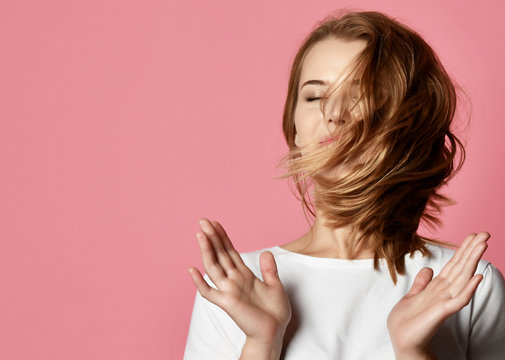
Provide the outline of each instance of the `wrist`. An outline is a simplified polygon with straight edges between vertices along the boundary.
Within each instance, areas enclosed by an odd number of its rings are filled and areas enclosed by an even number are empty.
[[[394,349],[395,353],[395,359],[398,360],[436,360],[436,358],[433,353],[429,349],[411,350],[397,350],[396,348]]]
[[[279,360],[282,349],[284,332],[277,334],[276,338],[268,339],[259,339],[247,337],[239,360],[247,360],[251,359],[258,360]]]

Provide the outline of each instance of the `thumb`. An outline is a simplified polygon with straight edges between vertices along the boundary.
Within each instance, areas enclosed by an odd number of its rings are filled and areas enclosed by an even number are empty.
[[[420,270],[416,276],[413,284],[407,295],[415,295],[424,290],[432,279],[433,275],[433,271],[430,267],[425,267]]]
[[[268,251],[266,251],[261,254],[260,259],[260,268],[263,280],[267,285],[277,285],[280,281],[278,275],[276,263],[272,253]]]

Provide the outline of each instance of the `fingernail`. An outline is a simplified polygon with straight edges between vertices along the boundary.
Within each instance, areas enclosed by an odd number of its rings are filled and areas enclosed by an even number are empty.
[[[199,223],[204,231],[207,233],[210,233],[211,231],[211,229],[208,223],[204,220],[200,220]]]
[[[197,241],[199,246],[202,247],[203,245],[204,236],[202,232],[201,233],[200,231],[196,233],[196,235]]]

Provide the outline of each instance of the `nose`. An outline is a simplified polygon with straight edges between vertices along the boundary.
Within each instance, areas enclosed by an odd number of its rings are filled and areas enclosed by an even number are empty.
[[[345,121],[342,116],[341,111],[341,102],[338,98],[334,97],[330,97],[325,105],[323,111],[324,119],[326,124],[332,126],[342,125]]]

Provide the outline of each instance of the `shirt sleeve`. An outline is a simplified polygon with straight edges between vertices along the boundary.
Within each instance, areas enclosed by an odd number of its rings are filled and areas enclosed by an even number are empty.
[[[238,360],[245,340],[245,336],[241,330],[223,310],[214,304],[205,299],[197,292],[195,299],[183,360]],[[214,287],[207,275],[203,276],[210,285]]]
[[[472,307],[470,338],[468,353],[468,359],[489,360],[497,360],[505,358],[505,282],[503,276],[498,269],[488,262],[483,272],[483,279],[479,285],[474,296]]]

